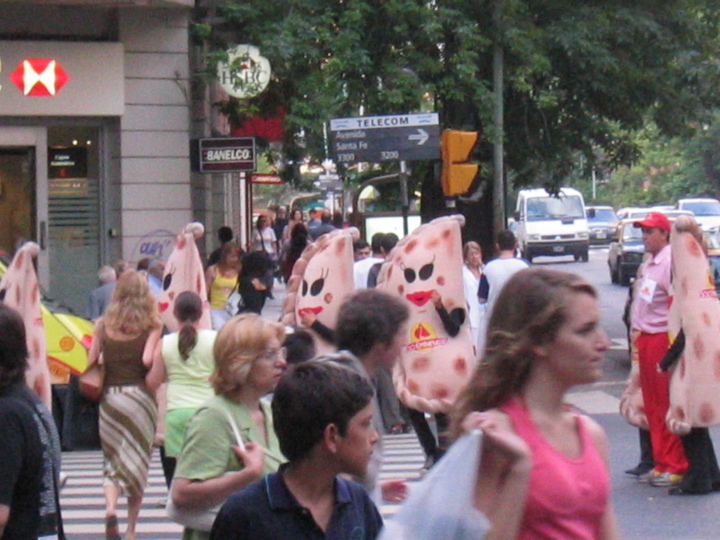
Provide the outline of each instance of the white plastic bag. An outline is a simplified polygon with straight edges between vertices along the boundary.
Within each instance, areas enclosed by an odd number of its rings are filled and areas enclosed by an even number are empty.
[[[378,540],[482,540],[491,526],[485,515],[474,506],[474,495],[480,459],[482,435],[478,429],[470,434],[463,436],[454,443],[443,457],[420,482],[413,487],[408,498],[393,517],[387,520]]]

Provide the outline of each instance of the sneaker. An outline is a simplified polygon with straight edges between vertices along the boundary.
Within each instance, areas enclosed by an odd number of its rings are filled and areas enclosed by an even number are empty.
[[[649,479],[649,484],[654,487],[673,487],[679,485],[683,477],[681,474],[670,473],[668,472],[660,473],[660,474]]]
[[[649,483],[651,479],[660,475],[661,473],[654,469],[652,469],[642,474],[637,475],[637,478],[638,482],[643,483]]]

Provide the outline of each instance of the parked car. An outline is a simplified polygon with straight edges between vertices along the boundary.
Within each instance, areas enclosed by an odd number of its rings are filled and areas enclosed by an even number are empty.
[[[618,220],[641,219],[645,217],[650,210],[646,207],[623,207],[616,212]]]
[[[615,238],[617,233],[618,219],[613,206],[588,206],[586,209],[589,231],[589,240],[590,244],[605,244],[609,243]]]
[[[610,244],[608,256],[608,264],[611,282],[615,284],[629,285],[631,281],[635,276],[644,256],[645,248],[642,239],[642,232],[640,228],[634,227],[634,224],[641,219],[622,220],[619,225],[618,230],[618,238]]]
[[[688,210],[670,209],[663,209],[659,210],[651,209],[651,211],[658,211],[664,214],[672,220],[682,215],[686,215],[694,218],[694,213]]]
[[[678,200],[677,208],[681,210],[688,210],[693,212],[696,220],[704,232],[709,232],[720,228],[720,200],[709,198],[687,198]]]

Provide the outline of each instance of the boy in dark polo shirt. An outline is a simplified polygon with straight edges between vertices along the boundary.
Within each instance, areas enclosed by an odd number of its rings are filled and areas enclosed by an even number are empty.
[[[294,366],[286,372],[276,388],[272,405],[275,428],[282,452],[290,461],[276,473],[270,474],[232,495],[223,506],[215,521],[211,535],[213,540],[295,540],[300,539],[371,540],[376,538],[382,526],[382,519],[377,509],[361,486],[338,476],[341,472],[361,477],[365,474],[378,434],[372,425],[373,409],[373,387],[364,377],[349,368],[331,361],[319,359]]]

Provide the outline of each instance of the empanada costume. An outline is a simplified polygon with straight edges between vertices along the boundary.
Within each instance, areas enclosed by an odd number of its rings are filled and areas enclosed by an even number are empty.
[[[162,290],[158,297],[158,306],[163,323],[172,332],[178,331],[179,325],[173,313],[175,297],[182,292],[189,291],[197,293],[203,302],[203,312],[199,323],[201,329],[211,329],[211,323],[208,298],[203,266],[195,240],[204,234],[204,227],[201,223],[193,222],[185,226],[176,239],[174,247],[166,263],[163,277]]]
[[[340,307],[347,297],[355,292],[353,272],[354,257],[353,244],[360,236],[357,228],[351,227],[335,230],[321,236],[313,243],[307,246],[293,267],[292,273],[287,286],[282,319],[283,324],[298,327],[301,323],[300,315],[305,311],[315,313],[317,321],[332,331],[335,330]],[[335,351],[335,347],[312,330],[308,329],[315,341],[317,355]]]
[[[448,412],[461,389],[465,385],[474,369],[476,354],[471,335],[463,287],[462,270],[463,263],[461,229],[464,224],[464,217],[460,215],[442,217],[420,226],[397,244],[381,268],[377,288],[403,299],[410,309],[407,339],[393,375],[398,398],[410,408],[431,413]],[[448,333],[432,300],[433,292],[440,294],[444,308],[461,327],[454,337]]]
[[[26,242],[16,253],[0,282],[0,291],[4,292],[3,303],[19,312],[25,325],[27,349],[29,354],[26,375],[26,383],[39,397],[50,410],[52,406],[51,380],[46,351],[46,340],[41,309],[41,298],[39,284],[33,261],[39,253],[39,245],[34,242]]]
[[[670,379],[670,406],[666,418],[668,429],[679,436],[688,433],[691,427],[709,427],[720,423],[720,313],[720,307],[707,256],[696,238],[699,234],[698,225],[692,217],[682,216],[675,221],[671,235],[673,281],[674,295],[670,310],[669,322],[671,338],[675,338],[682,327],[685,335],[685,348],[675,366]]]

